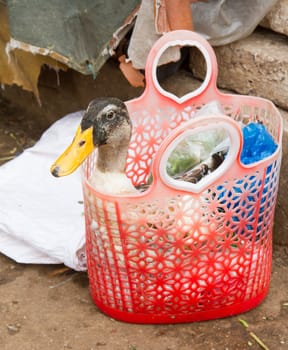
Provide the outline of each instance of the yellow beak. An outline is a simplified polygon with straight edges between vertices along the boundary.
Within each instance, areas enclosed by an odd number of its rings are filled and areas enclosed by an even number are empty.
[[[55,162],[52,166],[50,170],[53,175],[57,177],[65,176],[70,174],[75,171],[94,149],[93,140],[93,128],[91,127],[83,131],[82,131],[80,125],[77,130],[74,138],[71,144]]]

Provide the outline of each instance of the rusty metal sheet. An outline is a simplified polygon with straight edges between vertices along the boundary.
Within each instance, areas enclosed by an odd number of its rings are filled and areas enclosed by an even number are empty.
[[[51,57],[56,60],[72,68],[85,74],[95,74],[112,54],[119,42],[131,27],[141,0],[61,0],[6,0],[11,38],[7,45],[7,51],[18,49]]]

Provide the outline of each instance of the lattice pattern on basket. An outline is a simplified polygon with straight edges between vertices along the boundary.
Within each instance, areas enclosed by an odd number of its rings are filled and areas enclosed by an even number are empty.
[[[267,173],[263,171],[213,187],[198,196],[189,195],[158,199],[151,202],[126,203],[119,207],[115,203],[98,199],[86,193],[90,202],[88,214],[90,247],[94,273],[91,277],[96,282],[92,284],[93,292],[102,303],[126,311],[152,313],[187,313],[213,309],[236,304],[262,293],[269,283],[271,267],[271,246],[273,211],[277,188],[277,172],[280,162],[275,162],[269,166]],[[266,186],[267,191],[261,189]]]
[[[133,122],[133,132],[127,162],[127,168],[126,170],[127,176],[131,178],[134,184],[141,184],[146,183],[150,172],[151,161],[165,137],[167,137],[171,131],[185,121],[191,119],[195,112],[195,106],[188,106],[184,109],[180,111],[168,106],[168,107],[151,111],[143,110],[137,112],[131,113],[131,118]]]

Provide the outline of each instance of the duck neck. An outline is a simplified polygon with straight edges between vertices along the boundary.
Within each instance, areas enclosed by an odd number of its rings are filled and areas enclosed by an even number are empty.
[[[98,170],[102,172],[125,172],[127,153],[128,153],[128,149],[127,145],[103,145],[98,148],[98,152],[97,165]]]

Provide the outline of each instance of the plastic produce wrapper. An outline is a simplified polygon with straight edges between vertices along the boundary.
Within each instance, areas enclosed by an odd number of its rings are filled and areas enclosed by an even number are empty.
[[[81,177],[79,170],[68,177],[55,179],[50,173],[50,167],[53,162],[71,141],[82,116],[82,112],[77,112],[61,119],[51,126],[34,146],[26,150],[18,157],[0,167],[0,192],[1,196],[0,217],[0,252],[21,263],[54,264],[62,263],[76,270],[86,270],[86,258],[83,254],[83,247],[85,243],[85,232],[84,211],[82,197]]]
[[[224,149],[229,149],[229,141],[227,133],[224,129],[211,129],[204,132],[200,132],[192,136],[187,137],[178,144],[171,154],[167,161],[167,173],[171,176],[175,175],[192,168],[208,158],[212,154]],[[223,109],[219,102],[215,101],[211,101],[206,105],[202,107],[199,111],[195,113],[194,118],[208,114],[216,116],[225,114]]]

